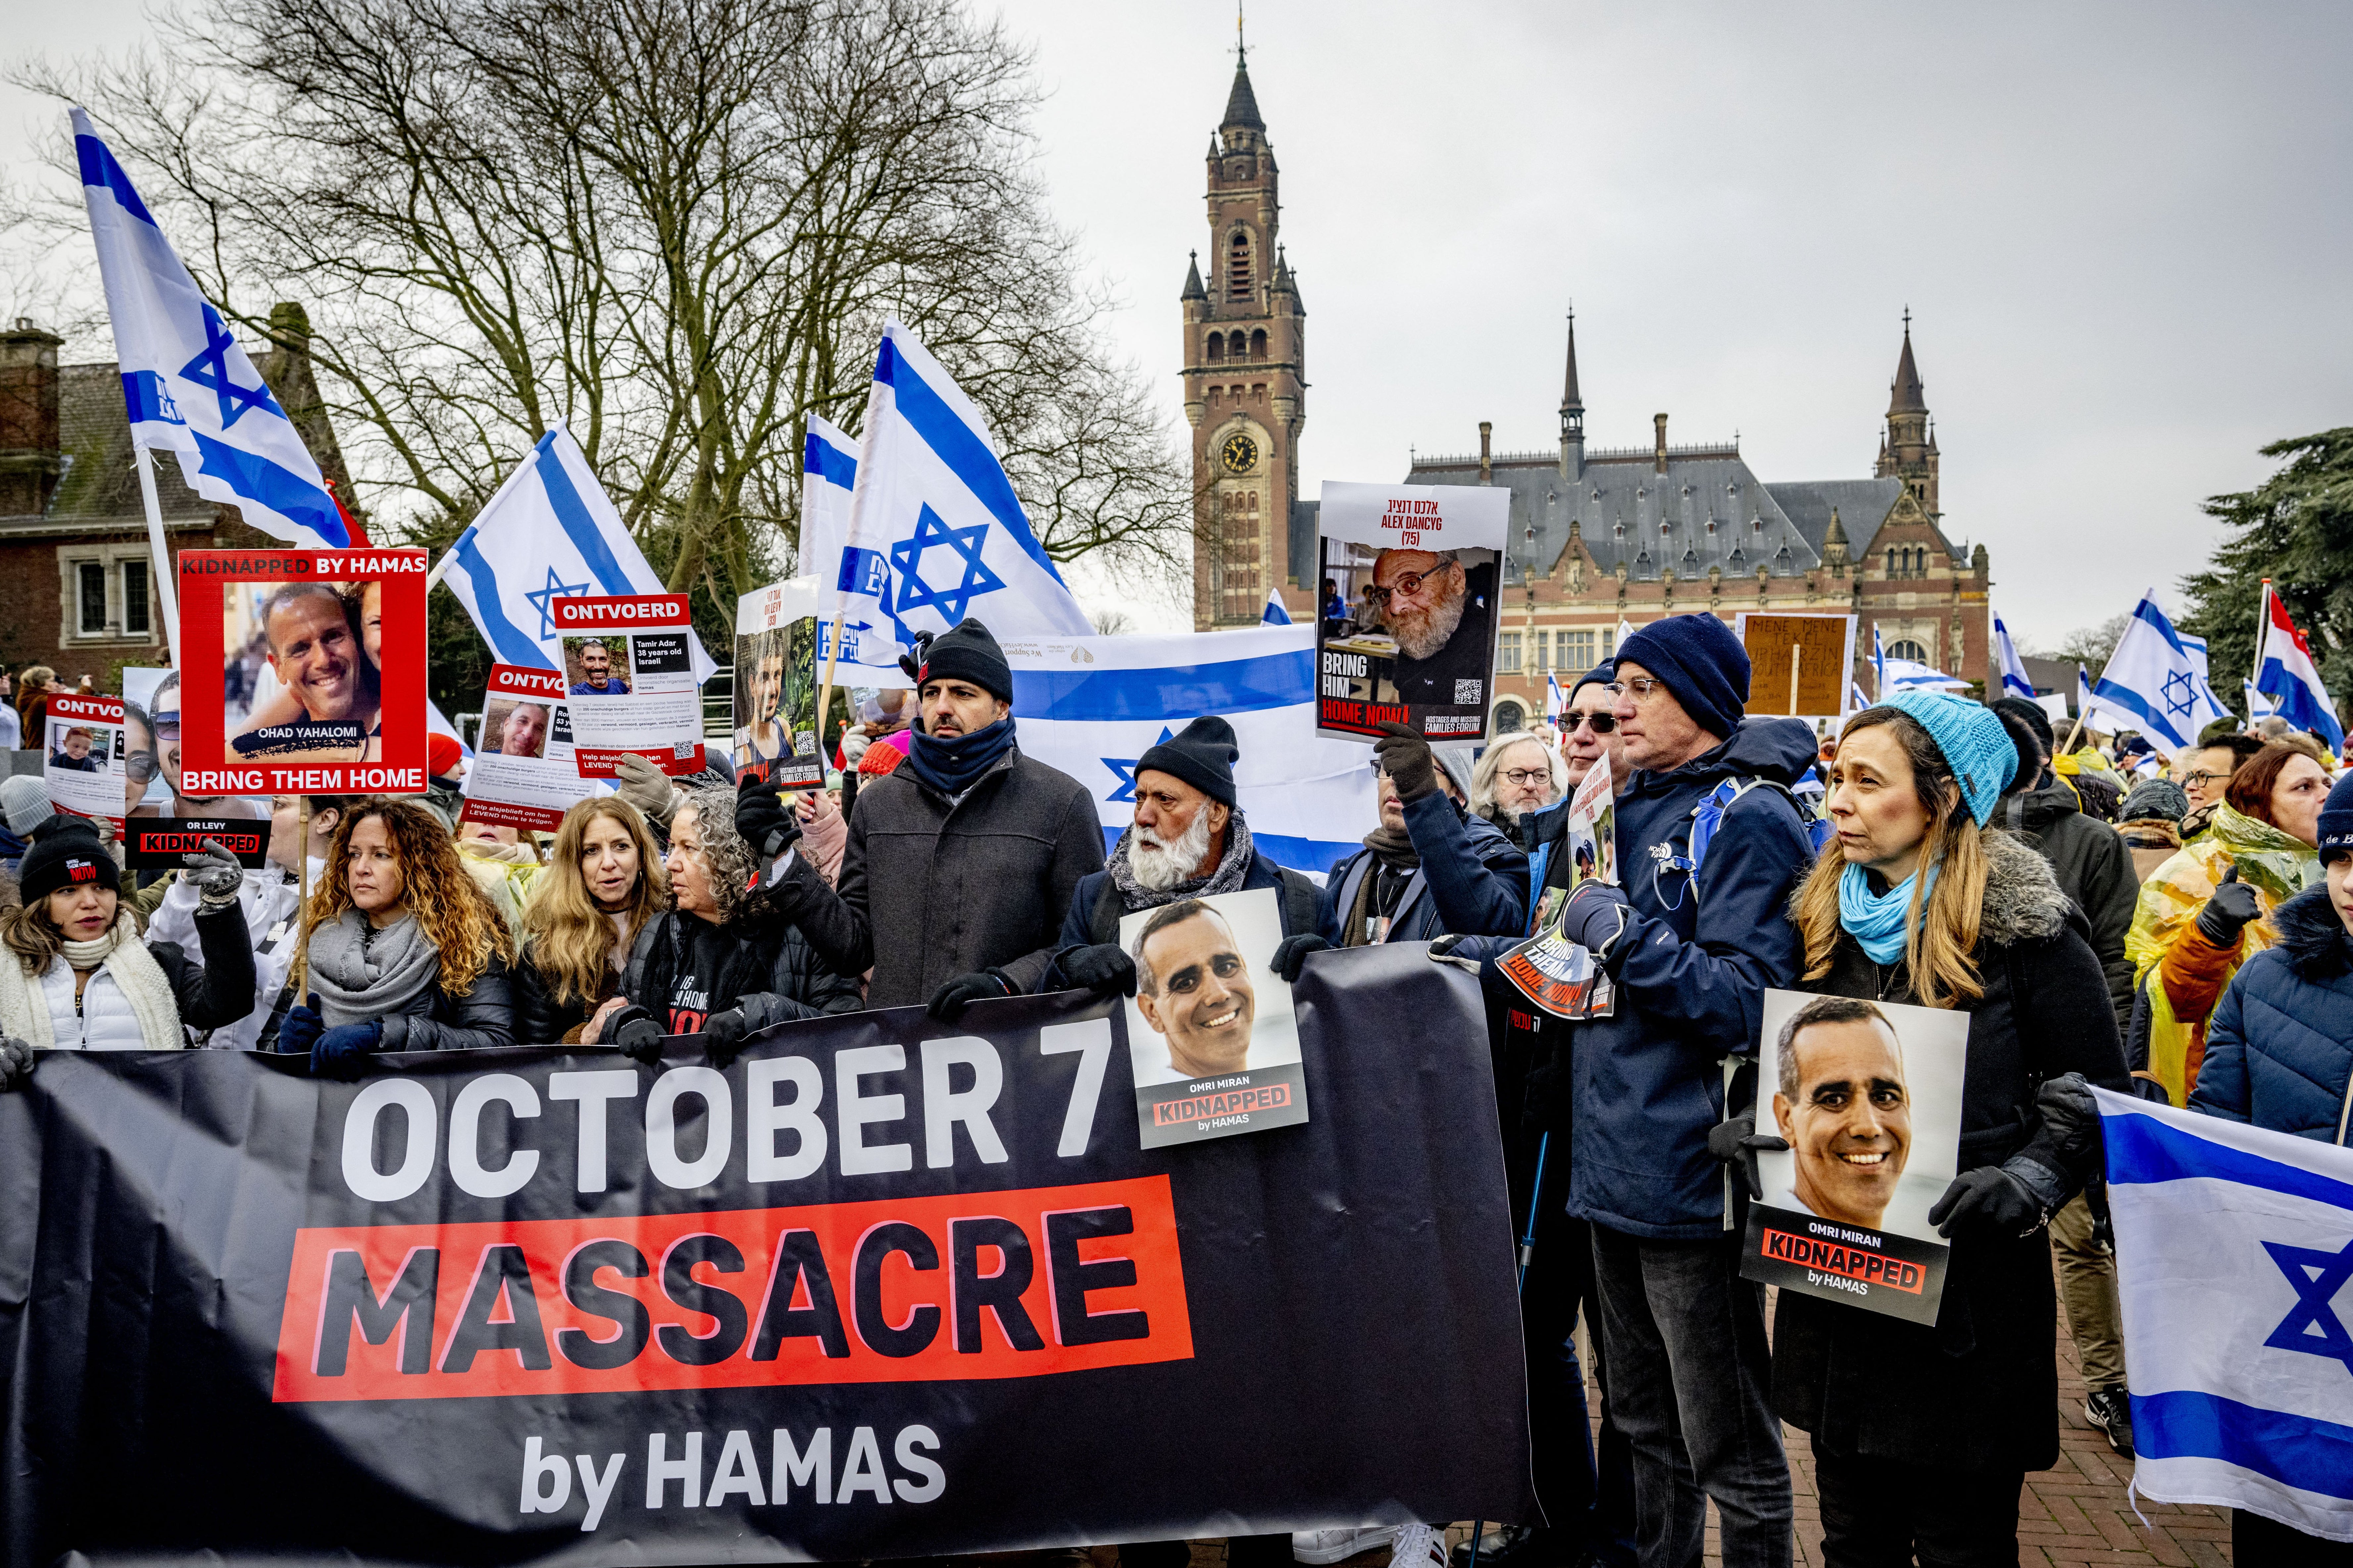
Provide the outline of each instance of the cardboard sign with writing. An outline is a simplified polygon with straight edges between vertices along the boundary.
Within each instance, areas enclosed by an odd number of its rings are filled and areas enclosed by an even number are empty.
[[[1737,631],[1751,661],[1751,694],[1745,709],[1746,715],[1836,718],[1845,714],[1851,686],[1856,617],[1843,613],[1743,613],[1738,618]]]
[[[1435,744],[1473,745],[1488,738],[1497,641],[1501,559],[1509,521],[1510,492],[1499,487],[1377,485],[1326,482],[1318,511],[1316,602],[1325,608],[1335,595],[1344,612],[1336,617],[1319,608],[1316,637],[1317,726],[1319,733],[1368,739],[1378,737],[1382,722],[1400,722]]]

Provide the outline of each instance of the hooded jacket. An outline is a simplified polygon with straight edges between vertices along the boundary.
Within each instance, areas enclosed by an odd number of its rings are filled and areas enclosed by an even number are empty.
[[[1772,1384],[1776,1413],[1841,1455],[1966,1471],[2044,1469],[2058,1460],[2055,1303],[2049,1248],[2040,1229],[2020,1238],[1962,1233],[1953,1243],[1937,1322],[1932,1328],[1785,1290],[1776,1310]],[[1996,832],[1984,837],[1989,872],[1974,960],[1984,990],[1969,1012],[1957,1170],[1964,1171],[2023,1154],[2080,1183],[2033,1108],[2040,1083],[2073,1070],[2112,1090],[2126,1084],[2105,978],[2088,941],[2088,926],[2039,853]],[[1915,995],[1905,959],[1879,966],[1842,930],[1828,974],[1798,987],[1810,992],[1914,1003]]]
[[[2088,924],[2091,945],[2102,966],[2120,1029],[2132,1016],[2134,969],[2124,951],[2141,884],[2124,840],[2115,829],[2083,814],[2073,788],[2052,776],[2046,784],[2012,793],[1998,804],[1989,825],[2011,832],[2042,853],[2052,867],[2059,888],[2082,909]]]
[[[1801,720],[1748,719],[1725,743],[1672,771],[1634,770],[1615,802],[1619,869],[1632,911],[1605,963],[1618,987],[1614,1016],[1573,1024],[1569,1041],[1571,1150],[1568,1213],[1628,1234],[1671,1241],[1716,1239],[1726,1232],[1724,1167],[1706,1150],[1707,1130],[1725,1116],[1725,1056],[1755,1058],[1765,989],[1791,985],[1800,968],[1800,943],[1787,913],[1789,895],[1816,857],[1807,831],[1787,790],[1817,760],[1813,732]],[[1694,810],[1723,780],[1754,779],[1782,787],[1749,789],[1728,807],[1695,876],[1669,863],[1689,853]],[[1490,959],[1516,942],[1467,944],[1463,954]],[[1566,856],[1549,855],[1544,881],[1567,885]],[[1553,809],[1537,825],[1539,837],[1557,831]]]
[[[1001,968],[1017,991],[1034,991],[1043,977],[1079,881],[1104,866],[1103,837],[1094,801],[1077,780],[1011,747],[960,797],[951,800],[903,767],[858,791],[837,887],[829,887],[806,854],[797,854],[774,894],[778,910],[798,926],[820,959],[840,975],[871,971],[866,1004],[876,1009],[924,1003],[944,982],[961,974]]]
[[[2210,1022],[2204,1063],[2189,1108],[2274,1130],[2340,1145],[2348,1140],[2348,1107],[2353,1107],[2353,947],[2326,888],[2319,885],[2282,905],[2272,917],[2277,942],[2243,964]]]

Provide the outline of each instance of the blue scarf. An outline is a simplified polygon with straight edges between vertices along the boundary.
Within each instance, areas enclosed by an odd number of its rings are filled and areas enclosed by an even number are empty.
[[[1015,725],[1009,717],[993,723],[976,732],[943,740],[918,730],[911,735],[908,765],[923,783],[953,798],[967,790],[1015,745]]]
[[[1875,964],[1889,964],[1903,957],[1906,945],[1906,922],[1917,872],[1882,895],[1872,894],[1864,868],[1850,862],[1842,870],[1840,884],[1840,923]],[[1931,866],[1922,895],[1924,901],[1935,885],[1938,869]]]

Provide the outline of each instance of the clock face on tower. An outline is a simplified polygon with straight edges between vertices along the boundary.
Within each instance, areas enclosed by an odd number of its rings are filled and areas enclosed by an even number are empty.
[[[1220,451],[1222,464],[1229,472],[1239,475],[1248,472],[1257,464],[1259,454],[1255,442],[1248,434],[1238,432],[1229,437],[1222,445]]]

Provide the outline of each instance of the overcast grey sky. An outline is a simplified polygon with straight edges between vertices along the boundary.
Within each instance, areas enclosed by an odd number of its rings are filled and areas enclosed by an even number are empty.
[[[2353,213],[2348,207],[2353,8],[2339,5],[1637,5],[1252,1],[1251,74],[1282,175],[1283,235],[1310,315],[1303,493],[1328,479],[1398,480],[1409,450],[1470,450],[1485,418],[1504,450],[1554,443],[1565,310],[1575,301],[1590,441],[1642,444],[1662,409],[1678,441],[1731,437],[1767,482],[1868,474],[1906,306],[1943,454],[1947,529],[1992,551],[1996,606],[2021,639],[2047,642],[2116,612],[2201,562],[2213,535],[2197,502],[2263,478],[2263,442],[2353,421]],[[1114,331],[1177,412],[1178,293],[1188,249],[1206,246],[1203,154],[1231,81],[1231,7],[1108,0],[978,0],[1037,48],[1043,167],[1057,209],[1124,299]],[[61,53],[136,40],[145,31],[130,0],[14,3],[11,44]],[[31,103],[0,90],[0,160],[20,164]]]

